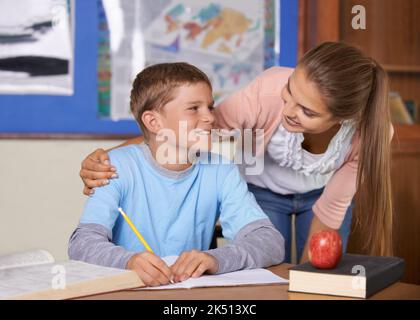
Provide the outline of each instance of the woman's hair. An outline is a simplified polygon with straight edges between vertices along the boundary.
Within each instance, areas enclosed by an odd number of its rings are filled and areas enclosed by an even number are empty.
[[[356,225],[360,230],[363,237],[364,250],[369,254],[380,255],[392,255],[392,202],[390,172],[390,155],[391,125],[390,112],[388,102],[388,78],[383,68],[373,59],[365,55],[358,49],[342,43],[326,42],[308,51],[299,62],[298,67],[302,67],[308,80],[316,84],[331,114],[338,119],[346,120],[351,119],[356,122],[360,137],[358,163],[356,204],[355,217]]]

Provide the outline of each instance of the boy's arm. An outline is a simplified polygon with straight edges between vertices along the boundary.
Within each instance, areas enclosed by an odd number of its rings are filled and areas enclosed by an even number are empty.
[[[86,157],[82,162],[81,167],[79,174],[85,186],[84,187],[83,192],[85,195],[89,195],[93,194],[94,190],[93,188],[103,186],[108,184],[110,179],[116,178],[118,175],[114,166],[112,166],[109,160],[108,152],[113,149],[132,144],[140,144],[144,140],[143,136],[139,136],[128,140],[123,143],[108,150],[101,149],[97,149]]]
[[[77,260],[81,260],[89,263],[125,269],[127,261],[133,254],[120,247],[116,246],[112,241],[112,230],[119,216],[118,209],[121,200],[129,186],[128,184],[130,172],[126,171],[130,167],[128,164],[124,167],[119,163],[125,159],[123,155],[116,151],[111,157],[114,164],[120,171],[120,179],[113,180],[103,188],[99,188],[96,193],[87,199],[79,224],[70,239],[68,252],[70,259]]]
[[[237,270],[259,268],[279,264],[284,260],[284,240],[281,234],[275,228],[272,224],[269,219],[261,219],[250,223],[243,227],[229,244],[223,247],[204,251],[216,258],[219,264],[217,274],[235,271]]]
[[[73,260],[80,260],[88,263],[105,266],[123,269],[126,269],[128,261],[137,253],[128,251],[122,247],[116,245],[112,243],[112,238],[111,231],[99,224],[89,223],[80,223],[70,238],[68,252],[69,258]]]
[[[271,265],[278,264],[283,261],[285,252],[283,236],[275,228],[259,206],[256,201],[254,196],[249,191],[246,183],[241,176],[237,167],[232,165],[232,169],[225,177],[221,177],[222,184],[220,198],[220,219],[224,237],[232,241],[227,245],[223,247],[206,251],[217,259],[219,263],[219,267],[217,273],[221,273],[244,269],[267,267]]]
[[[110,230],[99,224],[89,223],[82,224],[81,222],[70,238],[68,253],[71,260],[79,260],[93,264],[122,269],[126,269],[135,270],[146,286],[155,286],[168,284],[172,276],[171,270],[159,257],[147,251],[139,253],[129,251],[112,243],[112,234]]]
[[[115,245],[112,241],[112,231],[119,216],[118,209],[121,205],[125,205],[121,201],[131,189],[130,184],[132,173],[129,169],[136,164],[129,163],[129,158],[124,157],[124,150],[115,150],[111,155],[111,159],[120,171],[120,178],[113,180],[106,186],[97,190],[97,192],[87,200],[79,225],[70,238],[68,254],[71,260],[81,260],[89,263],[124,269],[130,269],[136,271],[139,276],[146,285],[155,285],[168,284],[172,276],[171,271],[164,261],[154,254],[147,251],[139,252],[131,252],[122,247]],[[125,166],[120,165],[122,160]]]

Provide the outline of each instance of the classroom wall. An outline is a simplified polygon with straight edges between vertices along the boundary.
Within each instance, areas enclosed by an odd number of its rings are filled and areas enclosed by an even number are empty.
[[[86,198],[82,193],[82,182],[78,175],[82,159],[89,153],[99,147],[107,148],[120,143],[119,141],[44,140],[0,140],[0,254],[38,248],[48,249],[58,260],[67,259],[67,241],[72,231],[76,226]],[[95,1],[77,1],[75,52],[75,95],[71,97],[20,96],[0,95],[0,106],[9,108],[0,108],[0,133],[80,133],[84,134],[131,133],[129,124],[125,122],[98,121],[96,114],[96,44],[97,34]],[[281,0],[281,47],[279,61],[282,66],[296,66],[297,53],[297,23],[298,9],[297,0]]]
[[[76,226],[80,217],[86,197],[82,194],[83,184],[79,176],[81,162],[86,156],[97,148],[107,149],[120,144],[121,140],[109,140],[105,141],[97,140],[13,140],[0,140],[0,234],[0,255],[9,253],[34,249],[48,249],[58,261],[68,259],[67,252],[68,239]],[[226,143],[213,145],[212,151],[220,153],[232,159],[234,147]],[[225,245],[222,239],[217,245]]]
[[[108,148],[117,145],[121,141],[106,141],[50,140],[0,140],[0,217],[0,255],[11,252],[40,248],[49,250],[57,260],[67,259],[67,245],[68,239],[78,222],[86,197],[82,193],[82,182],[79,176],[80,164],[84,157],[98,147]]]

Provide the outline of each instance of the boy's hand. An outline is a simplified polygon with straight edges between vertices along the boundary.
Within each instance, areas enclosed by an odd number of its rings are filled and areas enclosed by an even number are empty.
[[[146,251],[141,253],[135,254],[128,262],[126,268],[137,272],[138,275],[147,286],[156,286],[169,284],[173,276],[171,270],[161,258],[150,252]]]
[[[118,177],[117,176],[115,167],[111,166],[110,164],[108,155],[106,151],[102,149],[97,149],[92,153],[87,156],[83,161],[81,166],[80,175],[85,185],[83,192],[85,195],[89,195],[93,194],[94,190],[93,188],[105,185],[109,183],[109,179]]]
[[[207,272],[212,273],[216,273],[218,269],[218,263],[217,259],[210,255],[206,253],[197,250],[193,250],[189,252],[184,252],[180,255],[175,263],[171,267],[174,277],[175,282],[185,281],[187,279],[191,277],[195,278],[200,277],[203,273]]]

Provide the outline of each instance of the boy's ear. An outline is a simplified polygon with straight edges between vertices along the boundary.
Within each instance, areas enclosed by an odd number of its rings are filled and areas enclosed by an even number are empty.
[[[142,115],[141,120],[148,131],[154,134],[157,134],[162,127],[162,120],[160,114],[154,111],[148,110],[150,111],[145,111]]]

